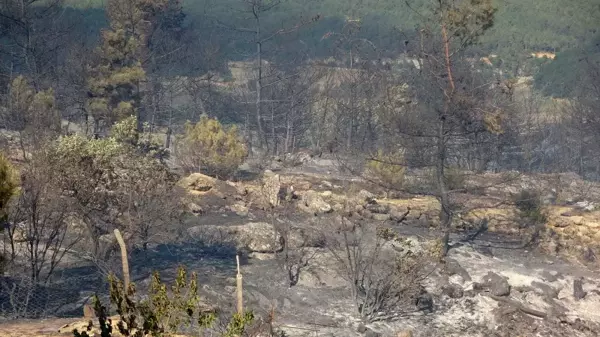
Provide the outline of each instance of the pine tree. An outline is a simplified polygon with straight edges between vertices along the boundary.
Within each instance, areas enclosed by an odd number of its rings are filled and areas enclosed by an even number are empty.
[[[97,64],[90,69],[90,76],[88,80],[89,91],[88,112],[95,119],[94,132],[97,137],[101,127],[105,128],[117,121],[132,115],[136,115],[138,122],[138,131],[142,125],[141,111],[142,93],[141,85],[147,77],[142,65],[147,51],[147,40],[157,17],[166,6],[169,0],[109,0],[107,6],[107,14],[110,24],[109,28],[102,32],[102,42],[98,52],[99,59]]]

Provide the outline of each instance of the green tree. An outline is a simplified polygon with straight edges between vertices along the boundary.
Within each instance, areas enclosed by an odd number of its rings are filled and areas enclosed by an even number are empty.
[[[161,226],[175,219],[179,214],[179,190],[176,186],[176,179],[166,166],[149,153],[140,150],[134,126],[136,122],[134,118],[128,118],[113,125],[109,136],[101,139],[91,139],[78,135],[62,137],[48,148],[50,161],[47,165],[53,168],[54,175],[58,177],[58,186],[69,195],[88,231],[88,239],[92,242],[91,257],[101,262],[112,250],[112,246],[104,247],[100,246],[100,236],[110,233],[116,228],[121,229],[129,243],[135,244],[145,249],[151,238]]]
[[[60,115],[56,107],[55,97],[53,89],[37,91],[24,76],[18,76],[12,82],[10,87],[5,109],[1,115],[4,126],[9,129],[19,132],[19,137],[23,158],[27,160],[27,153],[33,149],[41,147],[47,140],[53,138],[60,133],[61,126]]]
[[[142,91],[141,84],[147,78],[143,65],[147,52],[147,42],[157,16],[166,6],[168,0],[109,0],[106,10],[110,24],[109,28],[102,32],[102,42],[98,52],[99,57],[98,64],[91,68],[88,82],[90,98],[87,107],[88,113],[94,117],[94,134],[99,135],[101,123],[105,123],[104,128],[127,116],[136,115],[138,123],[137,128],[140,132],[142,128]]]
[[[480,142],[488,131],[486,127],[490,115],[497,113],[497,108],[489,103],[486,83],[475,74],[466,60],[466,48],[477,42],[478,38],[493,25],[496,10],[490,0],[440,0],[432,2],[432,11],[428,14],[421,14],[424,19],[419,28],[420,39],[419,46],[420,69],[416,73],[411,84],[412,95],[417,98],[419,104],[409,105],[397,115],[402,117],[402,122],[394,124],[398,132],[411,140],[406,142],[420,151],[427,166],[434,168],[434,193],[441,205],[439,219],[445,255],[448,249],[449,235],[453,212],[453,204],[451,197],[453,191],[449,185],[449,171],[450,161],[453,154],[460,155],[459,144]]]
[[[188,172],[197,172],[201,171],[213,176],[224,178],[229,178],[243,162],[247,155],[247,150],[243,141],[239,135],[236,127],[232,127],[228,130],[224,129],[218,120],[203,116],[199,122],[195,125],[188,122],[185,127],[185,133],[177,139],[175,146],[175,155],[178,162],[181,167]]]

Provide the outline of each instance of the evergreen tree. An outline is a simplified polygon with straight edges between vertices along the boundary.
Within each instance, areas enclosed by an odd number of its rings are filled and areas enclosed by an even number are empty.
[[[138,122],[138,131],[142,126],[141,110],[142,92],[141,84],[147,78],[143,66],[144,59],[147,52],[147,42],[156,18],[167,5],[168,0],[109,0],[106,11],[110,24],[109,28],[102,32],[102,43],[98,51],[99,61],[90,71],[90,76],[88,80],[89,91],[88,112],[95,119],[94,132],[97,137],[101,127],[105,128],[115,122],[131,115],[136,115]]]

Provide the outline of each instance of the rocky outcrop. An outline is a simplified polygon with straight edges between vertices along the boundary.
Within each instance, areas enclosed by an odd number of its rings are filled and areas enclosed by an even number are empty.
[[[271,224],[262,222],[257,222],[236,226],[196,226],[188,229],[188,233],[192,238],[210,242],[218,242],[222,244],[230,243],[235,245],[238,250],[241,249],[251,252],[266,253],[271,253],[275,251],[280,251],[283,247],[283,243],[280,235]]]
[[[329,213],[333,211],[333,209],[331,205],[325,201],[321,195],[315,191],[310,190],[303,193],[300,201],[298,204],[298,208],[303,211],[309,213],[317,215],[320,214]]]

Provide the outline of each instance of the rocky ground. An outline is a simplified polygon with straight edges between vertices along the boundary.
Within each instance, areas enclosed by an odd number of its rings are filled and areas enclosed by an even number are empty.
[[[235,182],[224,182],[200,175],[189,176],[179,183],[189,191],[188,207],[191,214],[169,244],[157,240],[148,252],[134,253],[131,258],[133,279],[141,290],[148,285],[150,272],[158,269],[166,280],[172,277],[178,263],[198,272],[205,300],[227,310],[233,307],[235,279],[235,253],[241,253],[246,305],[262,315],[275,311],[274,325],[290,336],[599,336],[600,331],[600,275],[596,259],[600,237],[600,212],[596,211],[595,202],[600,201],[600,187],[571,175],[529,177],[495,174],[471,176],[467,183],[476,188],[456,196],[463,206],[457,217],[452,237],[453,247],[445,263],[436,263],[423,285],[423,292],[432,303],[426,310],[411,310],[394,319],[367,323],[358,319],[341,266],[323,242],[323,233],[339,227],[347,216],[377,226],[389,227],[412,244],[410,249],[424,249],[438,234],[435,220],[439,205],[431,196],[393,195],[361,179],[339,173],[332,162],[323,160],[275,173],[267,172],[265,178]],[[525,188],[536,188],[542,192],[548,219],[542,237],[532,246],[523,244],[531,229],[522,227],[510,196]],[[66,336],[73,327],[63,320],[0,323],[0,336]],[[72,313],[80,310],[86,296],[104,286],[92,268],[79,267],[64,271],[65,278],[77,278],[80,298],[68,308]],[[292,286],[282,261],[282,228],[287,232],[286,239],[295,254],[311,258],[301,271],[296,284]],[[488,223],[488,230],[476,236],[471,235],[484,218]],[[273,205],[272,184],[281,184],[277,205]]]

